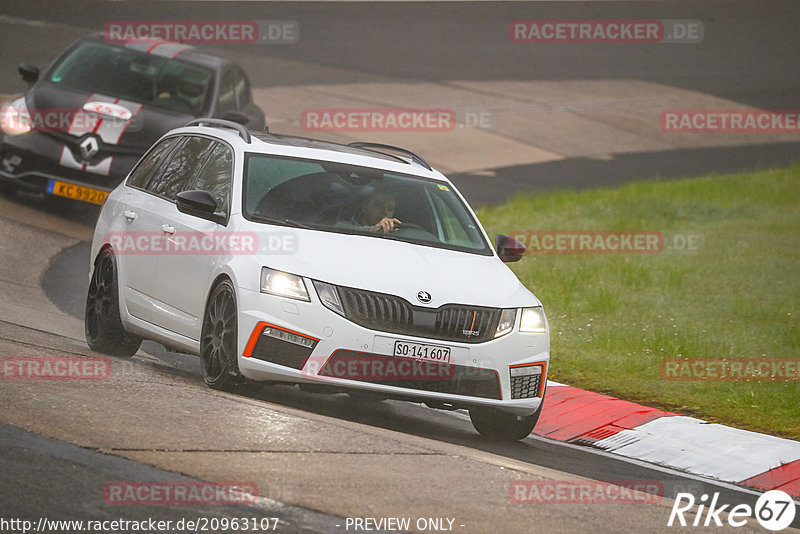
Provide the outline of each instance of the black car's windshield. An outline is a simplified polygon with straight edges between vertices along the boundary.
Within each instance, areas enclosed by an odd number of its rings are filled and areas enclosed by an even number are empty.
[[[245,217],[253,221],[406,241],[419,244],[489,255],[491,251],[471,214],[449,185],[437,181],[375,169],[337,163],[255,154],[248,154],[246,160],[243,209]]]
[[[55,84],[85,92],[96,93],[137,102],[196,116],[206,111],[212,86],[213,74],[210,70],[179,61],[97,41],[88,41],[81,44],[60,62],[50,76],[49,81]]]

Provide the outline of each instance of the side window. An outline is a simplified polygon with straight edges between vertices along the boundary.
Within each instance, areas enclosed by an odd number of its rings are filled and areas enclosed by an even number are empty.
[[[187,138],[185,142],[173,152],[172,156],[165,166],[162,166],[161,172],[154,175],[147,186],[147,190],[155,194],[174,201],[178,192],[182,191],[209,155],[213,149],[214,141],[205,138],[192,136]]]
[[[224,75],[221,82],[217,108],[219,117],[223,115],[227,112],[236,110],[235,78],[233,70],[227,70]]]
[[[131,174],[127,181],[128,185],[139,188],[145,188],[150,177],[155,169],[164,162],[166,157],[177,144],[180,138],[178,137],[171,137],[163,141],[153,148],[141,162],[137,166]]]
[[[233,155],[231,149],[222,143],[216,143],[210,157],[200,171],[196,179],[187,189],[204,190],[210,192],[214,197],[217,202],[217,211],[227,213],[229,204],[229,197],[231,189]]]
[[[251,101],[251,94],[249,81],[244,73],[241,69],[237,68],[234,71],[235,83],[234,88],[236,97],[237,109],[242,109],[249,105]]]
[[[283,183],[300,176],[313,173],[324,172],[324,169],[319,163],[280,158],[276,157],[248,156],[245,166],[246,170],[246,178],[244,191],[245,199],[245,208],[248,214],[253,213],[269,191]]]

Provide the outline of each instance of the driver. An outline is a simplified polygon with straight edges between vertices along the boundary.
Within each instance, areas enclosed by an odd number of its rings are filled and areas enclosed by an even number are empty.
[[[372,195],[366,202],[362,208],[360,214],[356,219],[361,225],[368,226],[370,231],[385,234],[391,233],[399,229],[397,225],[402,224],[400,220],[393,217],[395,211],[396,203],[392,194],[385,190],[379,190]]]
[[[205,81],[198,81],[182,78],[168,77],[166,82],[169,88],[161,91],[158,95],[157,99],[171,99],[181,101],[187,105],[195,112],[199,112],[204,99],[205,85]]]
[[[397,231],[402,223],[399,219],[393,217],[395,209],[395,200],[392,194],[384,189],[379,189],[371,194],[363,204],[357,214],[348,221],[344,221],[338,222],[335,226],[356,228],[361,230],[384,234],[388,234]]]
[[[198,110],[203,100],[204,88],[202,84],[183,79],[181,80],[176,89],[176,97],[188,103],[194,110]]]

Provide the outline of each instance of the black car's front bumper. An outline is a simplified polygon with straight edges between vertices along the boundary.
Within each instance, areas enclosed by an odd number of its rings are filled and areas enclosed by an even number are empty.
[[[103,191],[111,191],[121,182],[140,157],[141,153],[104,153],[101,158],[112,158],[106,174],[99,174],[86,170],[68,167],[60,164],[62,152],[71,149],[58,137],[37,132],[32,132],[18,136],[4,136],[0,145],[0,184],[32,192],[47,193],[51,179]]]

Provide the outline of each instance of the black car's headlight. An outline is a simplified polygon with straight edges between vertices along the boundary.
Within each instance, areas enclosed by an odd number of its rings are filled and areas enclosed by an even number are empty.
[[[17,99],[3,109],[0,118],[0,126],[5,134],[13,136],[20,135],[31,131],[32,125],[30,115],[23,97]]]

